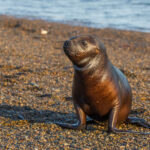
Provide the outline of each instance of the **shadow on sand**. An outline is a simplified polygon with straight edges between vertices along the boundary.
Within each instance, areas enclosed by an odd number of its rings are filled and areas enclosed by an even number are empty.
[[[33,109],[27,106],[22,106],[24,107],[18,106],[2,105],[0,105],[0,116],[6,118],[8,118],[15,121],[22,120],[26,120],[30,123],[54,123],[58,121],[70,121],[68,120],[70,117],[71,121],[76,118],[74,113],[64,113],[48,110],[39,110]]]

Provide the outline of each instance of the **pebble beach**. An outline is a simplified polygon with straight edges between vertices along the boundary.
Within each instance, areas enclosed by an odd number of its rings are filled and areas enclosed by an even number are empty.
[[[150,123],[150,33],[139,32],[106,28],[102,29],[79,26],[74,26],[65,24],[48,22],[41,20],[35,20],[19,19],[9,16],[0,16],[0,149],[3,150],[9,149],[10,150],[47,150],[52,149],[57,150],[62,149],[66,150],[70,149],[85,150],[95,150],[99,149],[116,150],[126,150],[130,149],[135,150],[150,150],[150,135],[142,135],[125,133],[123,134],[107,134],[107,122],[103,122],[98,124],[94,123],[89,123],[87,126],[87,130],[79,131],[75,130],[63,129],[54,123],[60,121],[73,123],[77,121],[74,108],[72,102],[71,92],[73,76],[73,68],[71,63],[65,55],[62,48],[64,41],[73,36],[84,34],[96,35],[106,46],[108,56],[112,63],[120,69],[127,77],[132,88],[133,98],[132,109],[135,112],[129,115],[143,118]],[[130,130],[145,132],[150,132],[150,130],[139,126],[123,123],[118,127],[119,129]]]

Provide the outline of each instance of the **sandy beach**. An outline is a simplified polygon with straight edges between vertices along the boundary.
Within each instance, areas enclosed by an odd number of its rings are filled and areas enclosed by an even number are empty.
[[[143,118],[150,123],[150,33],[127,31],[112,29],[100,29],[74,26],[57,23],[51,23],[40,20],[17,19],[9,16],[0,16],[0,149],[3,150],[9,149],[16,150],[24,149],[29,150],[70,149],[82,149],[86,150],[101,149],[114,149],[118,150],[131,149],[140,149],[146,150],[150,149],[150,135],[126,134],[107,134],[107,122],[96,124],[88,124],[87,130],[81,131],[63,129],[55,124],[56,121],[71,122],[76,122],[76,117],[72,102],[71,90],[72,86],[73,72],[72,64],[64,54],[62,47],[64,41],[73,36],[83,34],[88,34],[97,35],[101,41],[105,44],[109,58],[113,64],[123,71],[127,77],[132,88],[133,98],[133,103],[132,108],[136,112],[130,116],[137,116]],[[150,132],[150,130],[130,124],[123,123],[119,127],[119,129],[140,131],[145,132]]]

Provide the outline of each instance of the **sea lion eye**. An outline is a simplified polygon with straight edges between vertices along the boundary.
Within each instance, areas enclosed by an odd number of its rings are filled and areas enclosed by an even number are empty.
[[[82,39],[81,43],[84,47],[87,46],[87,42],[83,40]]]

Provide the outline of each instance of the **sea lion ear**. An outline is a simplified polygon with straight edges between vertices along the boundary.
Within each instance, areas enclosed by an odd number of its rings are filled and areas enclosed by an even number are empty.
[[[101,42],[99,42],[99,46],[98,47],[99,51],[106,51],[106,49],[105,45]]]

